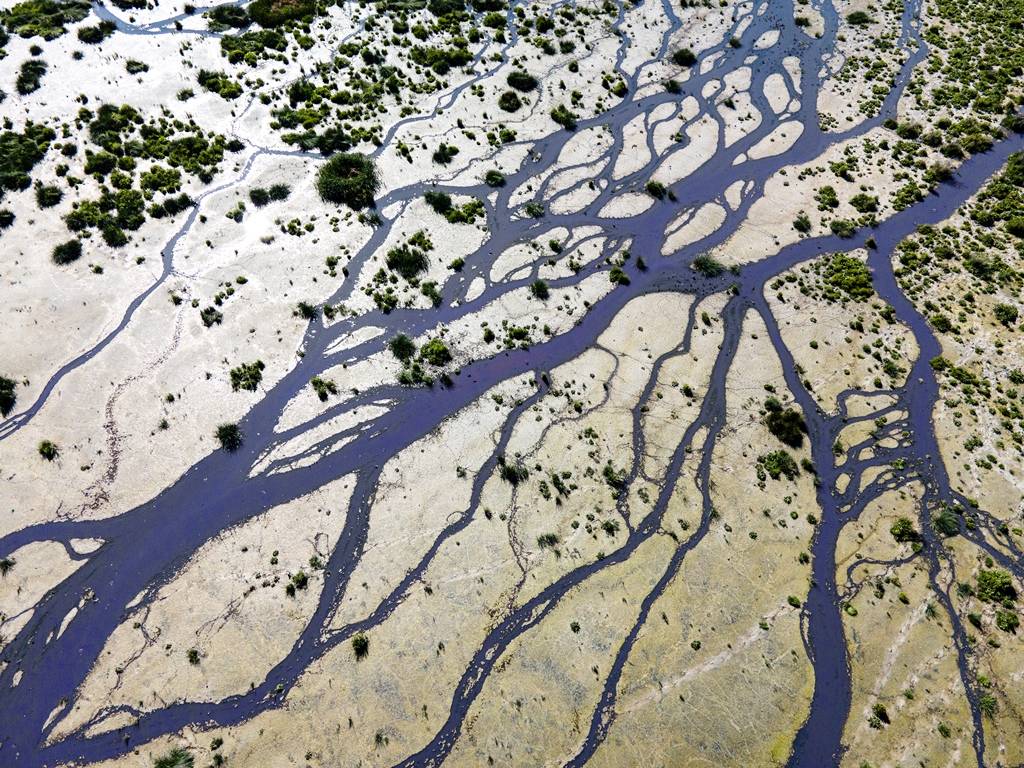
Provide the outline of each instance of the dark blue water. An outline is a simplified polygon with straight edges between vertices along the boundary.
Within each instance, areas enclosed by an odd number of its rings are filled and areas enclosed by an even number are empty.
[[[0,764],[22,767],[109,758],[193,723],[227,727],[282,704],[304,669],[340,643],[387,620],[445,543],[475,516],[482,486],[498,462],[516,418],[548,392],[541,374],[588,350],[626,302],[648,292],[674,290],[700,297],[735,288],[722,314],[724,339],[700,413],[672,454],[667,481],[650,513],[629,523],[625,544],[602,560],[573,569],[503,619],[487,636],[453,692],[448,714],[433,739],[401,765],[435,765],[443,761],[460,735],[467,712],[486,683],[494,664],[511,642],[544,618],[567,592],[595,573],[627,558],[657,530],[682,467],[696,455],[702,457],[695,469],[705,499],[702,523],[677,549],[618,651],[581,748],[566,764],[582,766],[600,745],[614,719],[618,681],[647,613],[709,528],[711,508],[708,485],[712,447],[724,423],[726,398],[725,379],[738,345],[741,319],[750,308],[762,314],[786,370],[787,383],[806,414],[823,515],[812,548],[814,585],[801,612],[805,643],[816,680],[810,714],[795,738],[791,766],[836,765],[851,698],[849,666],[835,574],[835,544],[842,527],[879,494],[917,477],[926,479],[923,523],[937,500],[956,500],[938,456],[930,417],[938,389],[928,363],[939,347],[928,327],[896,286],[889,262],[890,249],[920,223],[940,221],[957,209],[1023,142],[1018,136],[965,163],[953,183],[852,241],[829,237],[805,239],[741,270],[740,274],[705,280],[689,267],[695,256],[729,237],[779,167],[812,159],[833,143],[862,134],[892,114],[913,65],[926,55],[915,28],[916,3],[907,3],[901,43],[918,42],[879,115],[840,135],[820,132],[815,108],[822,57],[833,48],[839,19],[829,4],[822,5],[826,34],[813,41],[794,28],[790,1],[761,3],[737,50],[721,43],[722,61],[706,75],[692,74],[680,93],[627,98],[579,127],[606,126],[613,140],[603,156],[612,160],[625,150],[624,125],[663,104],[673,104],[681,133],[690,123],[679,119],[679,105],[688,95],[697,98],[702,112],[714,115],[716,107],[699,95],[705,83],[739,66],[763,31],[780,29],[780,42],[753,62],[752,102],[766,119],[758,129],[728,148],[720,138],[717,155],[691,176],[672,187],[677,203],[661,203],[632,219],[607,221],[598,212],[614,195],[643,188],[654,164],[616,181],[600,173],[608,187],[583,212],[527,220],[510,200],[513,189],[551,168],[571,134],[562,130],[533,144],[533,154],[486,206],[490,238],[443,289],[445,301],[438,309],[370,313],[329,325],[314,320],[305,335],[301,360],[241,421],[245,445],[236,454],[212,453],[152,500],[109,520],[55,522],[29,527],[0,538],[0,557],[34,541],[100,537],[105,543],[75,573],[42,598],[28,625],[3,649],[0,681]],[[350,472],[358,477],[343,531],[326,567],[319,607],[291,650],[253,690],[215,702],[174,704],[154,712],[130,712],[138,721],[130,727],[87,738],[84,728],[53,744],[44,743],[136,595],[150,600],[198,548],[219,533]],[[308,422],[276,434],[273,429],[285,407],[315,374],[378,352],[391,333],[340,352],[328,352],[336,341],[371,324],[416,336],[466,316],[536,278],[537,271],[516,281],[490,281],[490,265],[509,245],[542,237],[549,229],[597,224],[609,238],[602,255],[611,257],[627,244],[649,264],[646,271],[627,266],[632,281],[593,305],[572,330],[526,350],[510,351],[463,366],[450,387],[418,388],[381,386],[329,407]],[[870,233],[879,244],[869,258],[878,293],[912,331],[922,352],[892,408],[910,414],[885,429],[914,436],[879,454],[872,464],[907,458],[907,472],[862,488],[860,476],[868,461],[834,464],[831,445],[847,423],[844,392],[837,413],[825,413],[801,384],[763,295],[763,285],[781,272],[824,253],[857,247]],[[510,414],[497,446],[474,480],[470,505],[451,520],[405,579],[366,617],[340,629],[328,630],[367,540],[370,504],[380,469],[387,461],[505,378],[533,374],[537,391]],[[788,54],[800,57],[804,70],[799,118],[805,133],[785,156],[732,164],[777,125],[760,87]],[[736,180],[753,181],[753,190],[717,233],[666,258],[659,257],[666,228],[682,209],[715,200]],[[364,431],[346,430],[325,437],[310,450],[321,458],[305,467],[280,459],[264,472],[250,472],[259,459],[297,435],[352,409],[385,398],[395,404]],[[55,373],[34,404],[0,425],[0,440],[10,437],[39,411],[65,374],[87,363],[116,337],[172,268],[174,245],[193,223],[197,208],[163,250],[164,277],[129,303],[121,323],[106,338]],[[937,581],[939,544],[926,523],[923,556],[950,620],[975,721],[974,745],[980,761],[984,743],[976,697],[971,687],[964,631]],[[386,239],[393,219],[386,218],[348,266],[354,276]],[[421,197],[424,185],[400,186],[388,179],[391,190],[379,202],[380,211]],[[634,409],[634,456],[643,454],[642,409],[652,394],[654,376]],[[96,593],[59,638],[48,639],[88,587]],[[140,28],[118,21],[122,34],[176,34],[171,19]],[[444,94],[428,113],[401,121],[426,121],[484,73]],[[572,285],[608,267],[598,258],[574,276],[552,282],[552,288]],[[241,183],[258,156],[281,151],[253,146],[241,173],[220,188]],[[487,283],[482,297],[466,302],[469,285],[477,276]],[[494,191],[482,185],[456,188],[438,187],[482,197]],[[987,545],[982,531],[966,533],[1003,562],[1007,558]],[[342,303],[355,288],[348,280],[329,301]],[[854,477],[842,495],[833,486],[841,471]],[[680,19],[667,0],[661,5],[674,30]],[[630,42],[623,28],[617,61],[620,65]],[[549,182],[540,183],[534,199],[543,199]],[[657,57],[671,52],[665,34]],[[700,447],[692,444],[702,428],[708,428]],[[639,472],[635,465],[626,476],[629,485]],[[637,82],[626,75],[631,95]]]

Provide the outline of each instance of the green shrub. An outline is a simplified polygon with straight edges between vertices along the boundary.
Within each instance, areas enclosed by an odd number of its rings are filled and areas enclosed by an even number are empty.
[[[511,87],[522,92],[528,92],[533,90],[537,87],[538,83],[537,79],[533,76],[521,70],[513,70],[506,78],[507,84]]]
[[[424,198],[428,205],[437,213],[443,215],[447,214],[452,207],[452,202],[451,197],[447,193],[435,191],[429,191],[424,194]]]
[[[1015,634],[1020,625],[1020,621],[1018,616],[1015,612],[1007,610],[996,610],[995,623],[998,628],[1003,631]]]
[[[537,537],[537,544],[541,549],[550,548],[554,548],[559,542],[559,537],[553,533],[546,533]]]
[[[503,111],[510,112],[514,112],[521,108],[522,102],[516,92],[511,90],[505,90],[498,99],[498,105]]]
[[[1009,326],[1018,320],[1018,311],[1016,307],[1012,305],[1003,303],[997,303],[994,308],[994,315],[1001,324]]]
[[[442,142],[432,154],[432,160],[436,163],[443,165],[449,164],[459,152],[458,148],[452,145]]]
[[[248,7],[248,16],[262,27],[270,28],[278,26],[286,22],[313,16],[316,8],[316,3],[312,0],[254,0]]]
[[[59,455],[59,449],[56,444],[49,440],[42,440],[38,446],[38,452],[46,461],[54,461]]]
[[[364,633],[360,632],[355,635],[352,639],[352,645],[353,651],[357,660],[364,658],[368,655],[369,643],[369,639]]]
[[[374,196],[379,187],[379,180],[374,162],[370,157],[356,153],[339,153],[330,157],[318,173],[316,185],[321,198],[329,202],[346,205],[355,210],[372,207],[374,203]]]
[[[53,248],[52,255],[53,262],[58,265],[62,265],[70,263],[80,258],[82,253],[82,244],[80,240],[76,239],[59,244]]]
[[[765,404],[767,411],[765,418],[765,424],[771,434],[788,446],[795,448],[801,447],[803,443],[803,436],[808,430],[802,414],[797,410],[790,408],[783,409],[778,400],[770,397]]]
[[[393,355],[400,360],[405,361],[411,359],[416,352],[416,347],[413,341],[409,337],[404,334],[398,334],[389,341],[388,346]]]
[[[86,0],[66,0],[59,2],[52,0],[25,0],[0,13],[0,17],[7,29],[23,38],[29,38],[38,35],[49,41],[67,32],[65,25],[80,21],[90,14],[91,4]]]
[[[568,130],[574,130],[577,126],[577,116],[563,104],[560,104],[551,110],[550,115],[553,120]]]
[[[154,761],[153,768],[194,768],[194,757],[185,749],[180,747],[176,747]]]
[[[249,25],[251,21],[248,14],[244,8],[229,4],[224,4],[212,8],[207,14],[210,19],[216,24],[224,27],[243,28]]]
[[[977,579],[977,595],[982,601],[1006,604],[1011,604],[1017,600],[1017,593],[1009,573],[996,569],[989,570],[980,569]]]
[[[667,190],[664,184],[654,180],[649,180],[645,186],[646,191],[652,196],[659,200],[665,197]]]
[[[80,41],[87,44],[99,44],[107,37],[114,33],[116,26],[113,22],[107,21],[101,21],[99,25],[80,28],[77,33],[77,36]]]
[[[866,213],[878,211],[878,201],[877,197],[869,195],[865,193],[859,193],[850,199],[851,206],[860,213]]]
[[[225,73],[201,69],[198,75],[198,82],[201,87],[208,91],[215,93],[223,98],[227,100],[232,100],[238,97],[242,92],[242,88],[240,84],[233,80]]]
[[[48,69],[48,65],[44,61],[37,59],[33,59],[24,62],[21,66],[16,81],[16,88],[18,93],[22,95],[26,95],[38,90],[41,86],[41,81]]]
[[[856,231],[856,225],[851,221],[843,219],[833,219],[830,223],[830,228],[833,234],[842,238],[852,238]]]
[[[855,257],[844,254],[834,254],[828,262],[824,271],[824,278],[826,285],[833,289],[829,298],[837,299],[841,297],[839,292],[850,298],[858,300],[865,300],[874,295],[871,274],[865,263]]]
[[[338,388],[334,381],[322,378],[319,376],[315,376],[309,381],[312,387],[321,401],[326,401],[330,395],[338,393]]]
[[[426,270],[429,265],[429,259],[424,251],[407,243],[389,250],[386,256],[386,263],[389,269],[397,272],[407,280],[411,280],[419,273]]]
[[[439,338],[433,338],[421,347],[419,357],[432,365],[439,367],[445,365],[453,359],[450,351],[444,342]]]
[[[693,263],[693,267],[699,274],[709,278],[716,277],[724,273],[726,270],[725,266],[707,254],[701,254],[694,259]]]
[[[0,416],[6,417],[13,409],[17,399],[16,391],[17,381],[0,375]]]
[[[998,710],[998,703],[995,697],[991,694],[986,693],[979,696],[978,704],[980,711],[985,715],[993,718]]]
[[[547,283],[541,279],[537,279],[531,284],[530,289],[533,296],[541,300],[546,300],[550,295]]]
[[[948,508],[943,508],[932,520],[932,524],[935,530],[941,535],[947,538],[956,535],[960,532],[960,524],[958,516]]]
[[[209,306],[200,311],[200,316],[204,326],[208,328],[215,324],[221,324],[223,318],[223,314],[213,306]]]
[[[240,448],[243,443],[243,435],[237,423],[225,423],[218,426],[215,432],[215,436],[222,448],[229,452],[233,452]]]
[[[672,60],[677,66],[688,67],[693,66],[697,61],[697,56],[691,49],[687,47],[675,51],[672,56]]]
[[[63,197],[63,193],[58,187],[51,185],[43,185],[37,184],[35,191],[36,201],[40,208],[49,208],[57,205]]]
[[[484,177],[485,184],[493,188],[502,187],[506,184],[505,176],[499,171],[491,169],[487,171]]]
[[[896,541],[902,543],[913,542],[919,540],[920,536],[910,519],[901,516],[893,524],[890,529],[890,533]]]
[[[758,462],[765,472],[773,479],[778,480],[783,475],[790,480],[794,480],[799,474],[798,465],[790,454],[783,450],[777,450],[759,457]]]
[[[249,363],[244,363],[230,371],[230,378],[233,392],[242,389],[253,392],[255,392],[262,379],[262,372],[265,367],[261,360],[256,360],[255,362]]]

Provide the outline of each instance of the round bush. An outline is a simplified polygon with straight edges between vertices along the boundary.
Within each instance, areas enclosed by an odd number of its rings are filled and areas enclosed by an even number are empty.
[[[379,180],[374,162],[370,157],[356,153],[340,153],[332,156],[319,171],[317,182],[317,189],[322,199],[326,201],[347,205],[355,210],[373,206],[375,194],[379,186]]]
[[[683,48],[676,51],[672,56],[674,63],[680,66],[687,67],[694,65],[697,61],[697,57],[691,49],[687,48]]]

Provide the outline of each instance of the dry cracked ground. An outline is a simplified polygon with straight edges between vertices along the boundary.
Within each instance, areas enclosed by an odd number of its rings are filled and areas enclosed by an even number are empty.
[[[173,0],[3,0],[0,4],[0,751],[3,767],[236,768],[378,766],[1021,766],[1024,757],[1024,0],[255,0],[203,7]]]

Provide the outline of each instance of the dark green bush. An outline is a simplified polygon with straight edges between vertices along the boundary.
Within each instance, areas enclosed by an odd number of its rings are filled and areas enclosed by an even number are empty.
[[[316,8],[315,0],[254,0],[248,7],[248,16],[261,26],[269,28],[278,26],[286,22],[313,16]]]
[[[243,435],[237,423],[225,423],[218,426],[215,432],[215,436],[223,449],[229,452],[233,452],[240,448],[243,442]]]
[[[221,324],[224,315],[214,307],[210,306],[200,310],[200,316],[204,325],[208,328],[215,324]]]
[[[251,23],[249,16],[245,9],[231,4],[227,4],[214,7],[207,14],[210,19],[216,24],[226,27],[243,28]]]
[[[899,517],[895,523],[890,527],[890,533],[897,542],[903,543],[917,541],[920,537],[911,520],[905,517]]]
[[[369,644],[369,638],[363,633],[361,632],[352,637],[352,645],[353,651],[357,659],[365,658],[368,654]]]
[[[441,142],[432,155],[432,160],[436,163],[443,165],[449,164],[459,152],[457,147]]]
[[[312,387],[321,401],[326,401],[330,395],[338,393],[338,388],[334,381],[322,378],[319,376],[315,376],[309,381]]]
[[[399,334],[390,340],[388,345],[390,350],[399,360],[406,361],[412,358],[416,351],[416,347],[413,341],[409,337],[404,334]]]
[[[82,245],[79,239],[74,239],[69,241],[59,244],[53,248],[52,255],[52,259],[55,264],[62,265],[70,263],[81,257],[82,251]]]
[[[759,457],[758,462],[765,472],[773,479],[777,480],[783,475],[790,480],[794,480],[799,474],[798,465],[790,454],[783,450],[777,450]]]
[[[944,508],[932,519],[932,524],[935,530],[941,535],[947,538],[956,535],[960,532],[960,525],[958,516],[948,508]]]
[[[13,409],[17,399],[16,390],[17,382],[4,376],[0,376],[0,415],[6,417]]]
[[[252,363],[244,363],[230,371],[230,378],[233,391],[237,391],[241,389],[254,392],[262,379],[262,372],[265,366],[260,359]]]
[[[439,338],[433,338],[425,344],[420,350],[419,357],[432,365],[439,367],[444,365],[452,360],[452,355],[445,343]]]
[[[57,205],[63,197],[63,193],[58,187],[51,185],[42,185],[37,183],[35,190],[36,201],[40,208],[49,208]]]
[[[844,254],[835,254],[829,261],[824,270],[824,277],[826,285],[835,290],[830,293],[826,292],[829,298],[838,299],[842,297],[839,292],[850,298],[858,300],[865,300],[874,295],[871,275],[867,265],[855,257]]]
[[[194,768],[194,758],[186,749],[179,747],[175,747],[164,755],[156,759],[153,764],[153,768]]]
[[[528,92],[534,90],[538,84],[537,78],[521,70],[514,70],[507,76],[506,81],[509,86],[521,92]]]
[[[577,116],[563,104],[560,104],[551,110],[550,115],[553,120],[568,130],[574,130],[577,126]]]
[[[684,48],[674,51],[672,59],[676,65],[684,67],[689,67],[693,65],[697,62],[696,54],[689,48]]]
[[[107,21],[101,21],[98,25],[80,28],[77,33],[77,36],[80,41],[87,44],[99,44],[107,37],[114,33],[116,26],[113,22]]]
[[[225,73],[201,69],[198,75],[198,84],[206,90],[217,94],[228,101],[237,98],[242,92],[242,88],[240,84],[233,80]]]
[[[31,59],[23,63],[20,68],[16,81],[16,88],[18,93],[22,95],[26,95],[38,90],[41,86],[41,81],[48,69],[48,65],[44,61],[37,59]]]
[[[317,182],[317,190],[323,200],[346,205],[355,210],[372,207],[374,203],[374,196],[379,186],[379,181],[374,161],[370,157],[355,153],[339,153],[330,157],[318,173]]]
[[[856,225],[851,221],[843,219],[833,219],[830,223],[830,228],[833,233],[839,237],[844,238],[849,238],[853,237],[856,231]]]
[[[24,38],[29,38],[38,35],[49,41],[67,32],[65,25],[80,21],[90,14],[91,4],[86,0],[66,0],[59,2],[52,0],[25,0],[0,13],[0,19],[8,30]]]
[[[776,398],[772,397],[765,401],[766,414],[765,424],[771,434],[788,446],[797,448],[802,447],[804,436],[808,430],[802,414],[797,410],[790,408],[784,408]]]
[[[511,90],[505,90],[498,99],[498,105],[503,111],[510,112],[514,112],[521,108],[522,102],[516,92]]]
[[[977,595],[982,601],[1011,605],[1017,600],[1017,593],[1012,578],[1008,572],[996,569],[989,570],[980,569],[977,579]]]
[[[726,267],[708,254],[701,254],[694,259],[693,263],[693,267],[697,272],[705,277],[711,278],[719,276],[726,271]]]
[[[426,270],[429,265],[427,254],[422,250],[408,244],[404,244],[389,250],[386,256],[386,263],[389,269],[399,273],[404,278],[409,281],[419,273]]]
[[[425,193],[424,198],[434,211],[442,215],[447,214],[452,207],[451,197],[446,193],[431,190]]]

